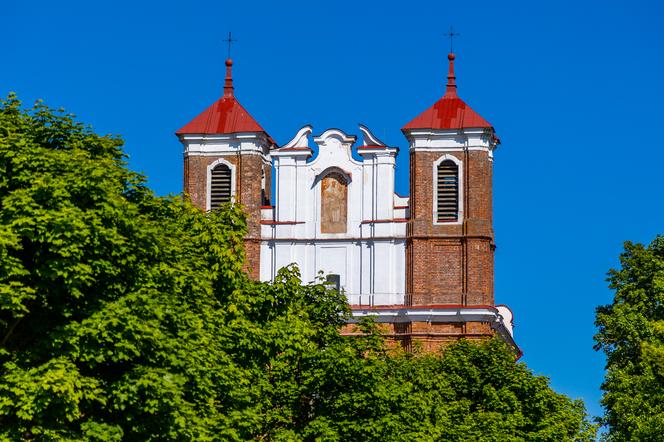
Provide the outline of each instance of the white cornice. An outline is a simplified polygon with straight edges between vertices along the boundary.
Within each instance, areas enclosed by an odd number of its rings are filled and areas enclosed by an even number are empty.
[[[256,140],[260,144],[272,145],[272,144],[264,132],[237,132],[239,133],[225,134],[182,134],[177,137],[183,142],[216,143],[228,143],[236,141],[241,141]]]
[[[399,149],[396,147],[381,146],[375,147],[371,147],[367,148],[363,146],[357,147],[357,153],[363,156],[367,155],[380,156],[386,156],[395,157],[398,153]]]
[[[427,150],[430,151],[458,151],[483,150],[491,152],[497,147],[497,141],[493,129],[469,128],[470,129],[448,130],[416,129],[403,131],[410,144],[411,151]]]
[[[478,134],[493,133],[493,129],[481,128],[472,128],[458,129],[442,130],[422,128],[423,129],[407,129],[403,131],[406,137],[410,136],[427,135],[434,135],[440,137],[446,137],[444,136],[452,137],[461,135],[465,135]]]
[[[262,157],[264,161],[266,161],[268,165],[272,163],[269,161],[270,155],[266,155],[262,150],[258,149],[253,150],[245,149],[240,150],[236,149],[229,149],[227,150],[201,151],[184,151],[183,153],[184,157],[194,157],[198,156],[203,157],[215,157],[233,155],[237,155],[238,153],[242,155],[257,155]]]
[[[270,155],[275,158],[280,157],[308,157],[312,155],[312,150],[306,147],[300,148],[284,148],[276,150],[271,151]]]
[[[188,134],[180,135],[179,138],[184,147],[184,156],[223,156],[231,154],[252,155],[256,154],[264,156],[269,156],[270,148],[273,144],[263,132],[249,132],[245,133],[223,134]]]
[[[381,323],[441,322],[445,323],[456,322],[488,322],[495,331],[509,344],[519,350],[513,337],[511,319],[503,317],[498,308],[484,307],[464,307],[420,308],[404,306],[396,306],[392,308],[379,308],[353,309],[352,316],[347,322],[356,323],[363,317],[373,317],[376,322]]]

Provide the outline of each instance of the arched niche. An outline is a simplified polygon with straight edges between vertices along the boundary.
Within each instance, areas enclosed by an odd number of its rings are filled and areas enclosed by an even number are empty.
[[[346,175],[339,171],[335,170],[331,170],[322,177],[320,181],[321,185],[321,218],[320,223],[321,233],[347,233],[348,196],[348,187],[349,181]]]

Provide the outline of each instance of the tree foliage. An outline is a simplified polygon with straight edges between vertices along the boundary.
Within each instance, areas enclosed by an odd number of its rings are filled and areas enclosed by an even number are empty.
[[[622,268],[609,271],[610,288],[615,291],[613,304],[597,307],[596,321],[599,331],[595,337],[596,349],[605,351],[607,357],[606,376],[602,387],[604,391],[602,402],[606,412],[603,422],[608,428],[607,439],[612,441],[635,440],[660,440],[664,434],[664,236],[659,236],[647,247],[641,244],[625,243],[625,249],[620,258]]]
[[[587,422],[583,405],[551,390],[546,379],[532,374],[499,339],[479,345],[461,341],[443,354],[408,354],[388,347],[372,322],[362,322],[363,337],[342,337],[338,331],[350,314],[344,296],[316,282],[303,284],[295,267],[283,269],[273,284],[250,281],[242,271],[245,218],[236,206],[205,214],[181,198],[157,197],[146,187],[144,178],[126,168],[119,138],[98,135],[69,115],[38,105],[26,112],[12,95],[0,107],[0,438],[7,440],[431,440],[543,441],[592,440],[594,430]]]

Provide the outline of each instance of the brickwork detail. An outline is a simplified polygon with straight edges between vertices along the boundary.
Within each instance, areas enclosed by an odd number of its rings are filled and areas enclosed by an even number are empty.
[[[459,177],[464,181],[464,211],[462,223],[433,223],[433,165],[441,156],[441,152],[411,152],[411,195],[410,199],[411,217],[408,234],[407,250],[408,296],[411,305],[441,304],[446,305],[493,305],[493,246],[491,174],[492,163],[486,151],[449,152],[464,163]]]

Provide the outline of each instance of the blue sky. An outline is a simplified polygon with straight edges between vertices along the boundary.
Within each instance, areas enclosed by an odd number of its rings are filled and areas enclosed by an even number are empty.
[[[157,194],[179,193],[182,185],[182,148],[173,133],[221,95],[225,49],[222,40],[230,29],[238,40],[233,50],[236,97],[280,144],[287,142],[303,124],[313,124],[315,134],[333,126],[358,135],[357,123],[364,123],[389,144],[402,147],[397,170],[397,192],[408,193],[407,144],[399,129],[443,95],[449,42],[443,35],[451,23],[461,35],[455,43],[458,95],[495,126],[502,143],[495,156],[496,301],[510,305],[515,313],[516,337],[525,354],[523,359],[535,372],[549,376],[556,390],[585,401],[592,415],[601,414],[599,402],[604,359],[592,349],[594,307],[612,300],[604,278],[607,270],[617,265],[624,240],[648,242],[658,233],[664,233],[662,111],[664,96],[664,8],[657,1],[547,2],[418,1],[402,2],[248,2],[236,1],[169,2],[5,2],[0,10],[1,95],[14,91],[27,103],[42,97],[49,106],[66,108],[100,132],[123,135],[131,168],[145,173]]]

